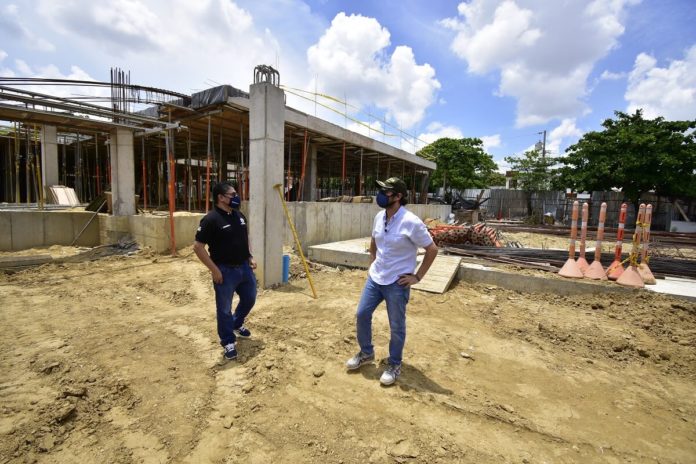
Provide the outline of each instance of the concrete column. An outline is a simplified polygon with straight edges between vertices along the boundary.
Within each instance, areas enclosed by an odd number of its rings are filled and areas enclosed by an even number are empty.
[[[303,187],[303,201],[317,201],[316,194],[317,172],[317,146],[314,144],[310,144],[309,151],[307,157],[305,171],[305,179]]]
[[[41,129],[41,148],[42,154],[41,167],[43,183],[46,186],[60,185],[59,174],[58,152],[57,143],[57,130],[56,126],[48,126],[44,125]]]
[[[249,181],[250,188],[249,223],[252,252],[257,263],[256,275],[260,286],[264,289],[282,282],[282,256],[284,212],[275,184],[283,184],[283,160],[285,110],[283,90],[269,83],[261,82],[250,86]]]
[[[112,210],[114,216],[124,216],[135,215],[135,186],[133,132],[128,129],[116,129],[111,132],[110,148],[111,158],[111,176]]]

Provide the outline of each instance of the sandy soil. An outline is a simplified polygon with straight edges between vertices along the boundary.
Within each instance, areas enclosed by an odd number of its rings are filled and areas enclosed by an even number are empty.
[[[295,257],[291,285],[261,292],[248,322],[254,336],[239,343],[239,361],[223,363],[215,331],[214,300],[208,272],[187,249],[177,259],[143,253],[127,257],[112,257],[89,263],[49,265],[0,278],[0,462],[74,463],[79,462],[130,463],[188,462],[445,463],[692,463],[696,461],[696,303],[645,292],[628,295],[567,297],[544,294],[520,294],[495,287],[458,283],[443,296],[412,291],[403,375],[394,387],[379,386],[380,361],[355,373],[346,373],[343,362],[356,352],[353,315],[366,272],[318,268],[313,275],[319,298],[314,300]],[[379,360],[387,356],[388,326],[384,309],[375,314],[374,335]]]

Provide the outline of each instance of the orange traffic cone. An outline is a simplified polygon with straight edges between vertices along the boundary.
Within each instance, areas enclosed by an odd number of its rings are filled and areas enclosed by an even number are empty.
[[[651,222],[652,216],[652,205],[648,204],[645,213],[643,233],[643,246],[641,256],[641,262],[638,267],[638,271],[645,284],[650,285],[656,285],[656,280],[648,265],[649,260],[648,255]]]
[[[582,208],[581,234],[580,245],[580,251],[579,256],[576,262],[577,262],[578,268],[584,273],[589,268],[589,264],[585,257],[585,248],[587,229],[587,224],[589,213],[589,207],[587,202],[584,202]]]
[[[571,236],[569,248],[569,257],[566,262],[560,270],[558,275],[568,278],[583,278],[583,274],[574,258],[575,258],[575,242],[577,235],[577,226],[579,202],[575,201],[572,208],[571,225]]]
[[[594,259],[592,263],[584,273],[584,277],[596,280],[607,280],[606,273],[601,263],[602,243],[604,232],[604,225],[606,217],[606,212],[607,206],[605,202],[603,202],[600,207],[600,211],[595,250]]]
[[[615,248],[615,255],[614,260],[607,269],[607,277],[611,280],[616,280],[620,277],[624,270],[621,259],[622,253],[622,245],[624,236],[624,232],[627,209],[627,203],[622,203],[620,210],[617,232],[617,240]]]
[[[619,285],[637,288],[644,288],[644,283],[642,278],[638,272],[637,265],[637,260],[640,253],[640,243],[643,232],[642,226],[646,208],[645,204],[640,204],[639,211],[637,217],[630,258],[630,264],[627,268],[616,281]]]

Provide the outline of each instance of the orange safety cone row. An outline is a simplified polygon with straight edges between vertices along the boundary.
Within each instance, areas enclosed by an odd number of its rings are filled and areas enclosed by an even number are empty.
[[[585,257],[586,244],[587,226],[588,219],[589,213],[589,206],[587,202],[584,202],[582,208],[581,234],[580,245],[580,251],[579,256],[576,261],[579,268],[583,274],[589,268],[589,264]]]
[[[584,277],[596,280],[607,280],[606,273],[601,263],[602,243],[604,235],[604,226],[606,218],[606,213],[607,205],[604,201],[601,205],[600,210],[594,257],[594,259],[592,263],[584,273]]]
[[[575,242],[577,235],[577,226],[579,202],[575,201],[572,208],[571,225],[571,236],[569,248],[569,257],[566,262],[560,270],[558,275],[568,278],[583,278],[583,273],[579,268],[575,260]]]
[[[637,268],[638,262],[638,257],[640,254],[640,244],[643,233],[643,224],[646,207],[642,202],[639,207],[634,235],[633,234],[632,248],[629,260],[629,265],[616,281],[619,285],[637,288],[643,288],[644,284],[643,280],[639,273]]]
[[[622,247],[627,209],[627,203],[622,203],[620,210],[617,232],[617,240],[615,248],[615,253],[614,260],[607,269],[607,277],[611,280],[616,280],[620,277],[624,270],[621,259],[622,253]]]
[[[652,213],[652,205],[648,204],[645,213],[643,233],[643,246],[641,256],[641,262],[638,267],[638,271],[642,278],[644,283],[648,285],[656,285],[656,280],[648,265],[649,259],[648,254]]]

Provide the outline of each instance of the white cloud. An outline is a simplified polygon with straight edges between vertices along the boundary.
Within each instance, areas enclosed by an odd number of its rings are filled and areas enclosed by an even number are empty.
[[[15,73],[11,69],[4,67],[0,67],[0,77],[15,77]],[[2,63],[8,55],[5,51],[0,49],[0,64],[3,64]]]
[[[637,109],[642,108],[644,117],[652,119],[661,116],[669,120],[690,120],[696,118],[696,44],[686,52],[683,60],[674,60],[665,68],[658,67],[656,59],[649,55],[642,53],[637,56],[633,69],[629,76],[625,98],[628,102],[627,112],[632,113]]]
[[[624,78],[628,75],[625,73],[616,73],[606,70],[605,69],[600,76],[600,80],[619,80]]]
[[[88,54],[103,62],[106,70],[108,66],[119,65],[132,71],[132,81],[146,85],[154,85],[184,92],[196,91],[209,86],[209,81],[234,85],[246,91],[252,82],[254,66],[261,64],[276,65],[280,56],[284,56],[287,73],[281,76],[287,80],[288,74],[305,75],[289,71],[302,66],[291,51],[284,54],[280,43],[269,30],[257,26],[251,14],[231,0],[204,0],[193,2],[186,0],[111,0],[100,2],[88,0],[67,0],[63,1],[41,0],[37,11],[47,23],[66,39],[77,43],[83,53]],[[298,27],[303,27],[302,19],[298,19]]]
[[[459,5],[459,17],[442,21],[442,25],[458,33],[451,44],[453,52],[466,61],[470,72],[480,74],[497,71],[501,74],[498,95],[515,98],[517,102],[517,126],[524,126],[544,123],[551,120],[578,116],[588,111],[585,101],[588,77],[595,63],[616,46],[618,37],[625,31],[621,22],[625,8],[638,0],[596,0],[588,4],[586,0],[570,0],[562,2],[549,2],[542,0],[473,0]]]
[[[458,128],[454,126],[443,125],[442,123],[436,122],[432,122],[427,127],[425,132],[418,135],[416,143],[417,145],[417,150],[419,150],[425,146],[432,143],[441,138],[446,138],[459,139],[464,137],[462,131]]]
[[[55,49],[54,45],[48,41],[34,34],[24,23],[20,18],[20,10],[15,4],[9,4],[0,9],[0,36],[6,36],[8,40],[15,40],[23,42],[29,49],[38,51],[49,52]],[[26,11],[22,14],[33,14],[33,11]]]
[[[540,30],[530,26],[533,14],[531,10],[519,8],[514,1],[505,1],[494,10],[491,22],[482,21],[489,12],[482,7],[491,5],[490,2],[475,2],[468,4],[463,3],[459,5],[459,13],[466,18],[467,22],[463,23],[452,22],[448,21],[446,24],[459,31],[451,46],[453,50],[458,56],[467,59],[470,71],[477,73],[484,73],[498,67],[498,63],[511,61],[522,51],[531,47],[541,36]]]
[[[546,145],[546,151],[551,157],[560,156],[565,148],[579,139],[584,134],[581,130],[577,128],[575,119],[563,119],[559,125],[548,133]]]
[[[339,12],[317,43],[307,49],[307,58],[311,72],[317,75],[320,86],[325,92],[338,96],[346,95],[353,105],[361,106],[372,103],[387,112],[387,118],[404,128],[410,128],[422,120],[428,107],[436,101],[436,92],[441,87],[435,76],[435,70],[428,64],[418,65],[411,47],[401,45],[396,47],[389,56],[390,34],[376,19],[357,15],[348,16]]]
[[[14,69],[6,68],[0,69],[0,75],[6,77],[41,78],[94,81],[95,79],[78,66],[71,66],[69,72],[63,73],[57,66],[52,64],[33,68],[22,59],[14,59]],[[69,86],[49,85],[40,85],[36,86],[29,85],[25,86],[21,86],[21,89],[65,98],[75,97],[74,88]],[[109,97],[109,90],[106,88],[86,86],[80,86],[80,96],[103,97]]]
[[[373,138],[379,138],[387,132],[380,121],[364,121],[356,122],[354,121],[349,123],[346,128],[351,131]]]
[[[487,153],[491,148],[495,148],[501,146],[501,138],[499,134],[494,134],[496,135],[484,136],[480,137],[483,143],[484,149]]]

